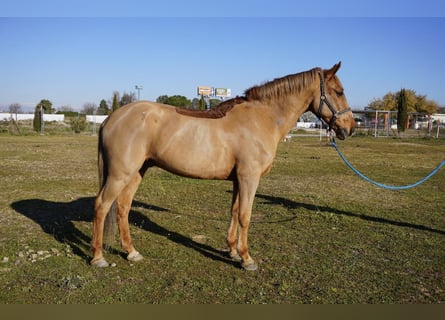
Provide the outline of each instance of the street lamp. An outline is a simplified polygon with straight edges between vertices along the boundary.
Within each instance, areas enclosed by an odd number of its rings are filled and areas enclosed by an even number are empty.
[[[140,90],[141,90],[144,88],[140,85],[136,85],[135,88],[138,92],[138,102],[140,99]]]

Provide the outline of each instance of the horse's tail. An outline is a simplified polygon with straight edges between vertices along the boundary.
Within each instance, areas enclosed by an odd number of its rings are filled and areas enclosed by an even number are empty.
[[[115,237],[117,226],[117,201],[115,200],[106,216],[104,224],[103,241],[105,248],[110,248],[115,241]],[[107,119],[106,119],[101,126],[99,131],[98,144],[98,168],[100,192],[104,186],[107,180],[108,176],[108,165],[106,155],[104,152],[103,137],[102,131]]]

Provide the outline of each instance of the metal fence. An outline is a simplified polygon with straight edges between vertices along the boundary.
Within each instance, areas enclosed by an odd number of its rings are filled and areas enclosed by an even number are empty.
[[[373,110],[355,110],[353,113],[356,123],[356,135],[361,135],[372,136],[376,138],[381,137],[420,137],[445,138],[445,114],[428,115],[420,113],[408,113],[408,119],[403,132],[399,132],[397,126],[397,111]],[[299,120],[296,125],[290,133],[290,136],[319,136],[321,140],[326,136],[326,127],[311,113],[305,113]]]
[[[353,111],[356,122],[356,130],[357,134],[368,135],[376,137],[426,137],[445,138],[445,123],[442,119],[445,115],[428,115],[421,113],[408,113],[408,119],[404,131],[399,132],[397,125],[397,111],[372,110],[374,111]]]

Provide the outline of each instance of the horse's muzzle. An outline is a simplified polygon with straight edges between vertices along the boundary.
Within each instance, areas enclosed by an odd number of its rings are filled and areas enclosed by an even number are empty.
[[[336,136],[338,138],[341,140],[345,140],[348,136],[350,136],[354,133],[355,129],[355,127],[353,127],[349,129],[347,128],[337,128],[339,129],[335,130]]]

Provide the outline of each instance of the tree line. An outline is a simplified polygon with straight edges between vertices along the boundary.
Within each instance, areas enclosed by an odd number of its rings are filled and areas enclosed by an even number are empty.
[[[427,99],[426,95],[417,94],[414,90],[404,88],[396,92],[389,92],[381,98],[377,98],[372,100],[368,105],[366,109],[377,110],[394,111],[398,111],[398,104],[401,94],[404,96],[405,103],[407,112],[416,112],[428,114],[433,114],[438,112],[441,108],[437,102],[433,100]]]
[[[417,94],[413,89],[401,89],[400,91],[394,92],[389,92],[382,97],[373,99],[364,110],[370,110],[403,111],[401,116],[408,112],[417,112],[426,114],[445,113],[445,106],[440,106],[436,101],[429,99],[425,95]],[[84,104],[80,112],[83,114],[109,115],[115,110],[123,106],[136,101],[136,95],[133,91],[129,93],[125,92],[121,95],[118,91],[114,91],[111,100],[102,99],[98,105],[90,102]],[[206,99],[202,96],[191,100],[184,96],[180,95],[160,95],[155,102],[171,105],[177,107],[202,110],[215,107],[223,100],[215,99]],[[41,127],[41,113],[50,114],[54,113],[63,114],[69,117],[74,117],[80,114],[69,106],[63,106],[57,110],[53,106],[52,102],[47,99],[42,99],[35,107],[34,127],[37,132]],[[9,113],[22,113],[21,104],[14,103],[9,106]]]
[[[118,108],[133,102],[137,101],[135,93],[128,93],[124,92],[121,97],[120,92],[114,91],[111,100],[102,99],[98,105],[94,103],[90,102],[85,103],[80,111],[76,111],[72,106],[63,106],[57,109],[53,107],[53,103],[47,99],[43,99],[36,105],[34,110],[42,110],[46,114],[64,114],[67,116],[77,116],[79,113],[91,115],[108,115]],[[204,97],[196,98],[191,100],[184,96],[180,95],[175,95],[171,96],[165,95],[161,95],[156,100],[156,102],[182,108],[199,109],[203,110],[208,106],[212,109],[223,101],[219,99],[212,99],[205,101]],[[21,105],[18,103],[12,103],[9,107],[9,112],[13,114],[23,113]]]
[[[396,111],[398,98],[403,90],[406,97],[407,112],[416,112],[428,114],[441,113],[445,113],[445,106],[440,106],[435,100],[427,99],[427,95],[418,94],[412,89],[401,89],[400,91],[394,92],[389,92],[380,98],[374,98],[365,108],[365,110],[375,110]],[[123,92],[122,96],[118,91],[114,91],[111,99],[107,101],[104,99],[100,100],[99,105],[91,102],[85,103],[79,113],[85,114],[107,115],[118,108],[137,100],[135,92]],[[184,96],[180,95],[161,95],[156,100],[156,102],[184,108],[197,109],[204,109],[207,107],[214,108],[222,101],[218,99],[211,99],[206,101],[203,96],[191,100]],[[56,110],[50,100],[43,99],[36,105],[35,109],[42,108],[44,113],[49,114],[55,113],[64,114],[68,116],[73,116],[79,114],[70,106],[62,106]],[[9,107],[9,112],[14,114],[23,113],[20,103],[12,103]]]
[[[99,102],[99,107],[94,103],[85,103],[80,113],[69,106],[62,106],[60,109],[56,110],[50,100],[46,99],[42,99],[36,106],[34,112],[34,117],[33,126],[35,131],[40,132],[43,124],[42,119],[43,114],[63,114],[68,117],[71,117],[71,126],[75,132],[80,132],[86,125],[85,119],[79,117],[79,113],[89,115],[109,115],[118,108],[136,101],[136,94],[123,92],[122,97],[119,92],[115,91],[110,102],[104,99]],[[205,100],[202,95],[200,99],[196,98],[190,101],[187,97],[180,95],[175,95],[171,96],[165,95],[161,95],[156,100],[156,102],[183,108],[190,108],[203,110],[208,106],[212,108],[216,107],[223,100],[215,99]],[[22,113],[21,105],[17,103],[12,103],[9,108],[10,113]]]

